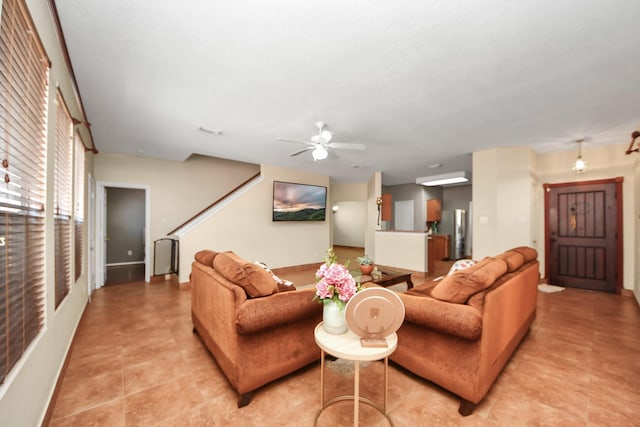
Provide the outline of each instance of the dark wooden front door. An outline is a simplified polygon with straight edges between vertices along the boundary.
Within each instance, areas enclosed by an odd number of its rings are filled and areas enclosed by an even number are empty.
[[[617,179],[559,184],[545,184],[546,234],[546,277],[550,284],[617,293],[620,289],[622,274],[622,248],[621,244],[622,234],[622,196],[621,189],[622,177]]]

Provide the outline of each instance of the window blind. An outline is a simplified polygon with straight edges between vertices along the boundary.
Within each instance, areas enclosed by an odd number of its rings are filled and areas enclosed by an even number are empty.
[[[83,240],[84,208],[85,204],[84,195],[85,171],[85,146],[81,138],[80,134],[77,133],[75,137],[75,164],[74,209],[74,240],[75,244],[74,249],[75,253],[74,259],[75,273],[74,278],[76,282],[82,273],[83,259]]]
[[[0,27],[0,254],[0,384],[4,382],[9,372],[20,358],[43,326],[44,283],[45,171],[47,102],[49,63],[24,2],[20,0],[3,0]]]
[[[56,100],[56,147],[54,181],[54,210],[55,232],[55,307],[57,308],[68,293],[70,288],[71,224],[72,200],[71,196],[72,180],[72,152],[73,124],[71,116],[59,91]]]

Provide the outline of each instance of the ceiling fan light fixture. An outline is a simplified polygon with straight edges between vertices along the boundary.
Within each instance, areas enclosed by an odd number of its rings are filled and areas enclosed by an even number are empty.
[[[436,186],[456,184],[468,182],[469,180],[466,175],[466,171],[455,172],[442,174],[423,177],[416,179],[416,183],[426,186]]]
[[[312,154],[314,161],[323,160],[327,158],[328,154],[328,153],[325,147],[321,145],[317,145],[313,151],[312,150]]]

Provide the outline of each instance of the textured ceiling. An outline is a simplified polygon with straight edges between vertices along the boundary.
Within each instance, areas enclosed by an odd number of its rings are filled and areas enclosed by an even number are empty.
[[[640,0],[578,0],[517,2],[512,0],[427,2],[409,1],[206,1],[56,0],[56,4],[80,90],[98,150],[182,161],[193,153],[304,170],[330,176],[333,182],[367,181],[374,171],[382,171],[385,186],[416,181],[416,177],[462,169],[471,170],[471,152],[478,149],[526,144],[541,153],[576,148],[570,142],[583,136],[587,144],[628,143],[630,133],[640,125]],[[275,138],[306,139],[316,133],[315,121],[326,121],[336,141],[367,144],[366,152],[338,150],[325,161],[313,162],[311,153],[288,157],[302,147]],[[222,131],[220,135],[198,131],[199,126]],[[436,162],[443,167],[429,169]]]

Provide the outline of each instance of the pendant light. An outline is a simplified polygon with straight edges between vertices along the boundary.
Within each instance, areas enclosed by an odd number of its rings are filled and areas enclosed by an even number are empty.
[[[575,141],[578,143],[578,156],[574,164],[573,170],[577,172],[578,173],[584,173],[586,169],[586,165],[585,162],[582,157],[581,148],[583,140],[584,139],[579,139]]]

